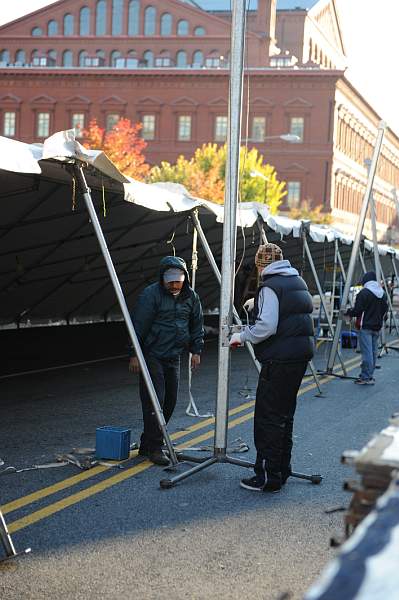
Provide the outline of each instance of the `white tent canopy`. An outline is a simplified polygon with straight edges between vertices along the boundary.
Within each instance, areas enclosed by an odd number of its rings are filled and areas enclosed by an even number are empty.
[[[0,250],[1,296],[0,327],[12,327],[16,325],[100,321],[120,318],[119,309],[95,235],[73,177],[72,164],[76,161],[82,162],[105,236],[129,306],[142,286],[156,278],[159,260],[163,256],[175,252],[190,262],[192,239],[191,210],[198,209],[202,225],[216,260],[220,265],[222,241],[223,206],[191,196],[183,186],[168,183],[144,184],[123,175],[103,152],[84,149],[71,130],[53,135],[42,144],[26,144],[0,136],[0,171],[1,191]],[[257,221],[263,223],[269,240],[281,243],[285,256],[300,269],[310,284],[309,269],[302,257],[301,222],[283,217],[270,215],[265,205],[256,203],[240,203],[237,217],[237,260],[242,266],[253,265],[253,257],[260,240]],[[321,275],[332,258],[335,238],[339,240],[344,264],[348,261],[352,240],[333,228],[311,224],[309,230],[309,242],[316,267]],[[205,308],[214,310],[219,304],[219,288],[204,255],[200,250],[197,283]],[[394,249],[380,244],[379,249],[382,258],[397,255]],[[364,246],[372,269],[372,243],[366,240]],[[237,274],[238,283],[243,272]]]

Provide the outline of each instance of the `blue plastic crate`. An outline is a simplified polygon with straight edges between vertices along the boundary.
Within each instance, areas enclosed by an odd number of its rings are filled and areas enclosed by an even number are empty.
[[[101,459],[124,460],[129,457],[130,445],[130,438],[131,430],[121,427],[104,426],[96,429],[96,457]]]
[[[350,331],[343,331],[341,334],[341,347],[344,348],[349,348],[356,349],[358,341],[356,332]]]

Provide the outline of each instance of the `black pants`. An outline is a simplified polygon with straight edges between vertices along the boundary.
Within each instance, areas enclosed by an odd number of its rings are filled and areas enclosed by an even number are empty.
[[[291,468],[291,454],[293,442],[292,438],[294,417],[296,406],[297,394],[307,366],[307,362],[285,363],[278,363],[272,361],[262,364],[256,396],[254,423],[254,438],[257,455],[255,466],[255,473],[262,476],[266,473],[268,479],[277,483],[283,481],[289,476]]]
[[[163,412],[167,424],[172,415],[176,404],[180,374],[180,358],[172,360],[161,360],[154,357],[145,356],[149,372]],[[162,432],[158,424],[148,392],[142,375],[140,373],[139,384],[139,389],[143,415],[144,426],[144,430],[141,436],[140,448],[146,452],[152,452],[156,450],[160,450],[163,444],[163,439]]]

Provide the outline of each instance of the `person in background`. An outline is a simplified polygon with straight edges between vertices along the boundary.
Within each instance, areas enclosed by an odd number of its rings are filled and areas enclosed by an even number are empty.
[[[314,353],[314,334],[311,314],[313,310],[312,298],[304,281],[288,260],[284,260],[280,247],[270,242],[259,247],[255,257],[255,263],[261,278],[254,302],[255,323],[245,327],[242,332],[233,334],[230,341],[232,348],[248,341],[253,344],[256,358],[262,364],[256,395],[254,422],[254,438],[256,450],[255,476],[241,480],[240,487],[255,491],[278,492],[291,474],[291,461],[293,426],[298,391],[308,364]]]
[[[180,357],[185,349],[192,353],[191,368],[196,369],[200,364],[204,333],[202,308],[199,297],[189,284],[189,277],[185,261],[181,257],[167,256],[161,260],[159,282],[147,286],[138,298],[132,314],[132,321],[142,349],[151,378],[167,424],[172,415],[176,404],[180,375]],[[140,373],[139,389],[143,415],[144,427],[140,442],[139,455],[147,457],[154,463],[160,465],[169,465],[169,460],[162,450],[163,437],[156,418],[144,379]],[[139,363],[137,357],[131,356],[128,369],[135,374],[140,372]]]
[[[354,308],[346,310],[343,316],[356,317],[357,322],[359,342],[362,359],[360,376],[353,383],[360,385],[373,385],[375,382],[373,375],[376,367],[376,362],[378,351],[378,339],[388,307],[386,296],[381,286],[377,281],[375,272],[371,271],[364,274],[362,281],[363,289],[357,294]]]

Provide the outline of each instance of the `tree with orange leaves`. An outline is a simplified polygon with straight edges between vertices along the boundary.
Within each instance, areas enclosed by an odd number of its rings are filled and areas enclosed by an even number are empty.
[[[83,131],[84,143],[85,148],[102,150],[121,172],[126,175],[141,181],[144,180],[149,171],[149,165],[145,163],[145,157],[142,152],[148,144],[140,137],[139,133],[142,127],[140,123],[132,124],[130,120],[126,118],[122,118],[108,131],[100,127],[95,118],[90,122],[87,129]]]

